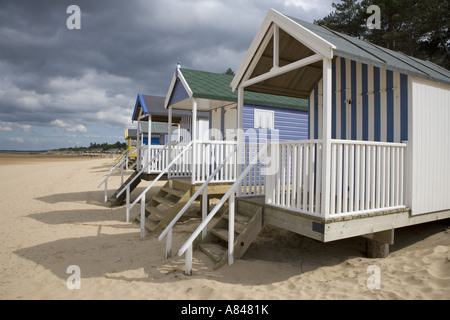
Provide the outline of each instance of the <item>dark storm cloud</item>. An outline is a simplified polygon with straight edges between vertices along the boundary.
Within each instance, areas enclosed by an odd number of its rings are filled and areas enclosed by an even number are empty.
[[[33,132],[33,128],[61,124],[60,128],[69,130],[96,125],[117,128],[119,137],[128,123],[137,93],[165,95],[178,60],[186,67],[223,73],[229,66],[236,71],[262,21],[270,8],[310,21],[325,16],[331,9],[331,1],[276,1],[256,0],[252,1],[174,0],[129,0],[88,0],[53,1],[47,0],[0,0],[0,135],[25,126],[28,132]],[[81,30],[69,30],[66,26],[67,6],[77,4],[81,10]]]

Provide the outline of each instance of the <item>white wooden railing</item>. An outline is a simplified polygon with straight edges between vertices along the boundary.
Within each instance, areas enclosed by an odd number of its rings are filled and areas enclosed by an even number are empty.
[[[192,181],[196,184],[205,182],[214,170],[223,163],[223,160],[227,154],[234,154],[221,168],[210,182],[234,182],[236,178],[236,154],[234,150],[237,145],[237,141],[215,141],[211,140],[209,141],[196,141],[193,145],[193,161],[194,165],[192,169]]]
[[[183,156],[188,152],[192,146],[192,142],[185,146],[179,154],[174,158],[171,161],[159,174],[152,182],[135,200],[131,205],[130,200],[129,185],[127,188],[127,197],[126,206],[127,222],[129,218],[129,212],[140,200],[141,204],[141,213],[140,217],[141,225],[141,238],[145,237],[145,216],[146,196],[147,192],[151,189],[162,176],[167,173],[172,166]]]
[[[105,189],[104,196],[104,202],[108,202],[108,183],[107,183],[110,176],[114,174],[116,170],[120,167],[121,169],[121,181],[120,185],[124,184],[123,183],[124,166],[128,163],[128,159],[136,150],[136,148],[134,148],[126,151],[117,159],[121,159],[110,169],[110,172],[105,178],[98,186],[97,188],[99,188],[103,183],[104,185],[104,191]]]
[[[148,174],[154,173],[158,173],[162,171],[167,165],[169,160],[168,149],[163,145],[151,145],[143,148],[142,156],[142,164],[149,164],[146,170]],[[150,162],[150,159],[152,159],[155,158],[155,160]],[[160,155],[156,158],[155,157],[156,155]]]
[[[331,147],[331,178],[329,194],[330,199],[329,217],[337,217],[400,208],[404,207],[403,189],[405,144],[346,140],[332,140]],[[266,203],[287,208],[304,213],[325,218],[322,202],[322,140],[306,140],[272,143],[269,149],[269,155],[275,168],[273,174],[266,176]]]
[[[320,189],[321,181],[320,177],[322,152],[322,140],[305,140],[303,141],[287,141],[270,143],[268,158],[271,157],[272,169],[272,174],[266,176],[266,203],[282,206],[305,213],[318,216],[321,214],[320,207]]]
[[[187,145],[181,144],[179,148],[171,148],[170,153],[170,159],[177,159],[172,166],[168,169],[168,178],[183,178],[192,176],[192,170],[191,172],[192,164],[192,157],[193,143],[191,140]],[[184,153],[183,151],[185,146],[189,146]]]
[[[204,205],[207,204],[207,190],[208,184],[214,180],[230,162],[235,160],[236,156],[236,150],[237,146],[235,144],[232,149],[227,153],[223,155],[223,159],[220,163],[211,174],[194,194],[190,199],[172,220],[169,224],[160,235],[158,239],[161,241],[167,235],[166,244],[165,258],[169,258],[171,254],[172,240],[172,229],[173,227],[183,215],[200,194],[203,194],[202,220],[205,220],[207,217],[207,207]],[[206,236],[206,229],[203,229],[202,237]]]
[[[216,141],[212,140],[204,141],[199,141],[194,141],[190,150],[177,160],[177,162],[169,169],[169,178],[175,178],[190,177],[192,184],[199,184],[205,182],[214,170],[222,163],[222,159],[234,149],[237,144],[235,141]],[[221,182],[225,183],[230,182],[234,182],[236,178],[236,157],[234,156],[229,160],[213,178],[212,183],[217,183]],[[171,153],[171,159],[180,152],[174,149]]]
[[[126,192],[126,221],[129,222],[130,212],[130,188],[134,181],[140,177],[144,172],[148,171],[148,167],[152,166],[154,164],[152,163],[157,163],[162,162],[158,159],[160,159],[166,154],[168,149],[170,145],[168,144],[161,149],[147,162],[145,166],[143,166],[139,172],[134,176],[132,180],[128,182],[128,184],[123,187],[121,191],[117,194],[117,198],[124,192]],[[167,170],[162,169],[158,177],[158,181],[159,179]],[[122,181],[121,186],[123,183]]]
[[[330,216],[349,215],[375,211],[395,209],[404,207],[404,159],[406,144],[400,143],[370,142],[364,141],[331,140],[331,179],[330,202]]]
[[[253,159],[258,158],[258,159],[250,169],[246,177],[242,181],[241,186],[242,187],[238,189],[237,194],[240,197],[255,196],[259,196],[264,195],[265,189],[265,179],[266,169],[269,168],[270,173],[270,163],[268,158],[265,153],[261,155],[261,159],[257,157],[261,147],[265,147],[267,145],[250,144],[246,144],[243,150],[242,159],[240,163],[244,169],[250,164]]]
[[[208,224],[226,201],[229,201],[229,210],[228,214],[229,218],[228,233],[228,263],[231,264],[234,262],[234,232],[235,200],[235,195],[242,186],[242,182],[248,177],[249,173],[267,152],[267,145],[261,145],[259,150],[258,155],[252,158],[251,159],[246,167],[230,188],[206,217],[199,226],[191,235],[179,250],[177,255],[181,256],[186,252],[185,263],[185,272],[187,275],[191,275],[192,265],[193,241],[206,229]]]

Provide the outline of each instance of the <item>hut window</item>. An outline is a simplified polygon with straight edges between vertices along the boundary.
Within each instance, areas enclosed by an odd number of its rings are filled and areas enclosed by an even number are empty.
[[[274,111],[269,110],[255,109],[254,112],[254,128],[259,129],[268,129],[273,130],[274,128]]]

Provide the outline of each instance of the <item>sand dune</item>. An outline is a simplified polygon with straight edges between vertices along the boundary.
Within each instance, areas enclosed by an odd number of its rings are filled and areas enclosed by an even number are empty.
[[[211,261],[202,253],[194,251],[193,276],[184,276],[184,258],[177,256],[167,260],[163,256],[165,244],[152,237],[139,239],[139,229],[131,223],[125,223],[125,207],[111,208],[103,203],[104,191],[96,187],[106,175],[111,164],[111,159],[99,159],[34,161],[0,162],[0,240],[0,299],[322,299],[450,299],[450,237],[448,220],[425,224],[396,230],[396,238],[389,257],[384,259],[369,259],[364,256],[364,239],[356,238],[329,243],[320,243],[287,231],[267,226],[242,258],[232,265],[213,270]],[[174,252],[180,247],[199,223],[198,211],[199,205],[195,204],[183,221],[176,225],[173,235]],[[66,269],[71,265],[79,266],[81,273],[81,288],[70,290],[66,283],[69,276]],[[368,289],[368,268],[373,265],[380,269],[380,289]],[[119,186],[120,176],[115,174],[109,182],[110,194]],[[135,217],[140,210],[137,205],[130,214]],[[147,182],[137,188],[143,190]],[[139,195],[135,190],[132,197]]]

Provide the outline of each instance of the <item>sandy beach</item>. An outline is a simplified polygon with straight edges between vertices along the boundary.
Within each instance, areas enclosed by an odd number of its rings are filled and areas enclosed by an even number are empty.
[[[267,226],[242,258],[232,265],[213,270],[213,262],[201,252],[194,252],[193,276],[184,276],[184,257],[164,258],[165,243],[152,236],[140,240],[138,227],[125,221],[125,206],[111,208],[103,202],[104,190],[96,187],[107,174],[112,163],[112,158],[47,158],[30,155],[6,160],[0,153],[0,242],[0,299],[177,299],[425,299],[450,300],[450,222],[445,220],[399,229],[395,233],[395,243],[391,248],[389,257],[382,259],[369,259],[364,256],[365,239],[355,238],[328,243],[321,243],[287,231]],[[173,252],[177,251],[201,221],[198,215],[199,204],[196,203],[185,218],[175,226],[173,237]],[[77,265],[81,273],[80,289],[69,289],[67,267]],[[368,269],[371,265],[380,269],[380,289],[371,289],[367,287]],[[110,195],[120,185],[120,174],[115,174],[108,183]],[[148,184],[145,180],[132,195],[133,200]],[[132,218],[139,214],[139,205],[131,210]]]

